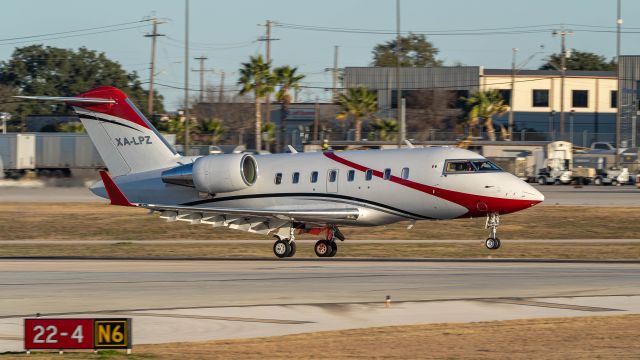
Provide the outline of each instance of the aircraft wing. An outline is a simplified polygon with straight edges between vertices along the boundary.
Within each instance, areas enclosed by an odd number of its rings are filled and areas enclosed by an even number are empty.
[[[198,207],[174,205],[144,204],[137,204],[136,206],[155,211],[182,213],[192,213],[211,216],[220,215],[230,215],[250,217],[254,216],[259,217],[272,218],[286,220],[307,219],[330,220],[357,219],[359,215],[359,210],[355,208],[320,209],[316,210],[275,210],[253,209],[226,208],[214,207]]]
[[[135,204],[130,202],[104,170],[100,174],[112,205],[146,208],[153,212],[160,211],[160,217],[170,221],[187,221],[193,224],[210,224],[215,227],[220,226],[257,233],[268,233],[294,221],[305,222],[315,224],[325,224],[336,220],[357,219],[360,214],[359,209],[355,208],[281,210],[273,209],[253,209],[210,207],[199,207],[179,205],[147,204]]]

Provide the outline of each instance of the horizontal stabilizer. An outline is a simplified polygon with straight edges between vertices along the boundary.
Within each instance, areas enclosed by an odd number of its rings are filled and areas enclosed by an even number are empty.
[[[66,97],[44,96],[13,96],[14,98],[18,98],[27,100],[50,101],[54,101],[76,103],[101,104],[114,104],[115,100],[111,99],[97,98],[75,97]]]

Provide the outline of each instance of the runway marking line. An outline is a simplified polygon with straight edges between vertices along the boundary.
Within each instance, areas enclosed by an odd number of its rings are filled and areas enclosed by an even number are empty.
[[[185,318],[186,319],[213,320],[244,322],[264,323],[281,324],[290,324],[294,325],[301,324],[310,324],[316,322],[310,321],[295,320],[273,319],[253,318],[222,316],[189,315],[185,314],[174,314],[152,313],[126,312],[113,312],[110,314],[117,315],[142,316],[153,317]]]
[[[528,300],[521,298],[496,298],[494,299],[476,299],[477,301],[495,303],[499,303],[519,305],[561,309],[594,312],[626,311],[625,310],[608,308],[586,306],[566,304],[555,303],[538,301]]]

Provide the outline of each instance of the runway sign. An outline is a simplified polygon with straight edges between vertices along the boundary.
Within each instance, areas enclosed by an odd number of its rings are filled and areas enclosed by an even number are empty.
[[[28,350],[49,349],[59,350],[68,349],[131,349],[131,318],[115,319],[110,318],[100,319],[92,319],[70,318],[64,319],[36,318],[24,320],[24,348]]]

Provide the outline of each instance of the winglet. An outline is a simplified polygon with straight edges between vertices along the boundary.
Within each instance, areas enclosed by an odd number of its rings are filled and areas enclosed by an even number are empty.
[[[136,205],[129,202],[129,201],[126,197],[117,186],[105,170],[102,171],[100,171],[100,175],[112,205],[127,206],[131,207]]]

